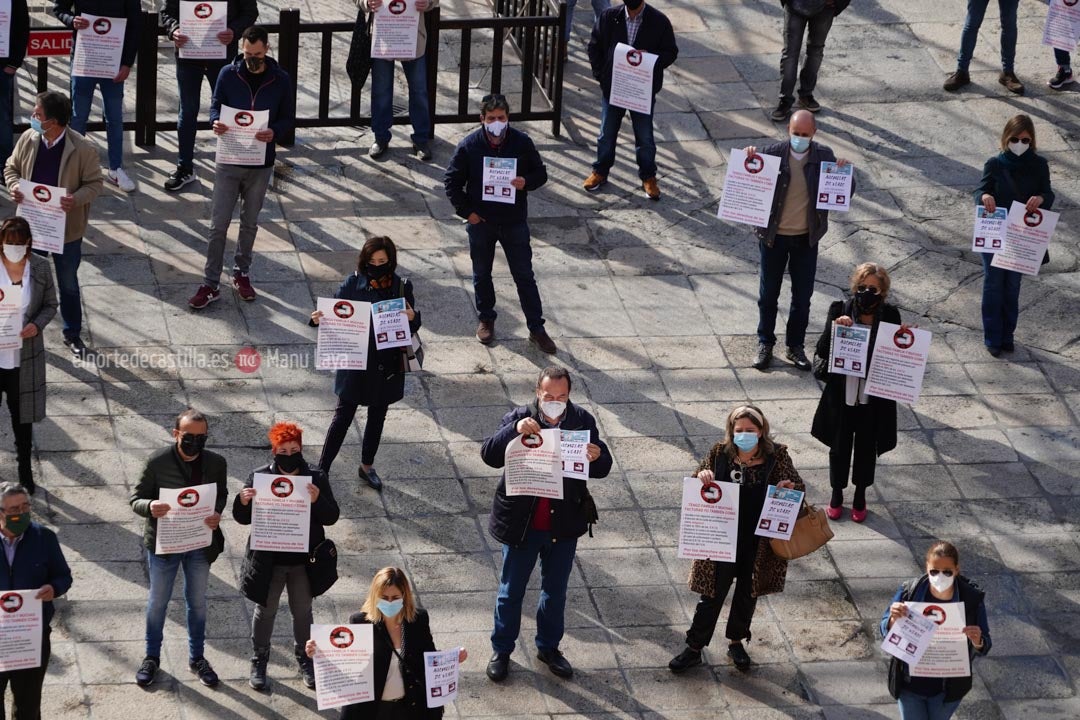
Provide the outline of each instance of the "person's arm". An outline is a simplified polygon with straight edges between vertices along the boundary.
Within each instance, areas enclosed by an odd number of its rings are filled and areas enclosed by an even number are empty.
[[[890,613],[891,605],[897,603],[902,602],[903,598],[903,585],[902,583],[895,593],[890,603],[890,606],[887,606],[883,614],[879,624],[879,629],[882,638],[885,638],[890,627]]]
[[[516,410],[512,410],[503,417],[500,427],[493,435],[485,439],[481,448],[481,456],[485,464],[493,468],[502,468],[505,464],[505,453],[507,447],[519,433],[516,428],[517,422],[521,419],[518,415]]]
[[[665,21],[661,36],[660,45],[657,52],[658,57],[657,64],[661,69],[665,69],[670,66],[676,61],[678,54],[678,49],[675,35],[672,25],[668,19],[664,17]]]
[[[981,632],[982,647],[977,649],[973,648],[978,655],[984,656],[988,654],[992,645],[992,641],[990,631],[988,625],[988,621],[987,614],[984,602],[980,602],[979,606],[977,619]]]
[[[212,124],[220,119],[221,105],[228,105],[226,95],[227,91],[225,87],[227,74],[231,72],[231,65],[225,65],[221,70],[214,85],[210,109],[210,122]]]
[[[278,104],[277,112],[271,112],[271,120],[268,125],[274,132],[274,141],[280,144],[281,139],[290,133],[294,126],[296,116],[295,101],[295,96],[292,90],[292,79],[283,71],[279,76],[279,81],[284,82],[284,91]]]
[[[421,314],[419,309],[417,308],[413,288],[413,284],[411,280],[407,280],[405,283],[404,293],[406,302],[414,310],[414,317],[409,323],[410,331],[415,334],[422,326]]]
[[[830,306],[828,311],[824,329],[816,344],[815,351],[815,355],[824,358],[829,358],[829,347],[832,335],[832,327],[833,323],[841,314],[844,302],[840,301],[834,301]]]
[[[229,7],[236,6],[236,13],[232,19],[227,21],[228,26],[233,32],[235,42],[244,30],[256,24],[259,16],[258,4],[257,0],[230,0]]]
[[[227,481],[228,477],[227,462],[223,456],[220,456],[220,471],[216,482],[217,494],[215,504],[215,512],[220,516],[226,508],[228,495],[228,486]]]
[[[129,502],[134,512],[141,517],[151,518],[150,504],[158,498],[158,486],[156,474],[153,468],[154,459],[152,457],[144,468],[140,478],[130,496]]]
[[[425,610],[419,610],[417,614],[417,623],[419,627],[421,642],[421,653],[426,652],[436,652],[437,650],[430,627],[430,618],[429,613]]]
[[[613,463],[613,459],[609,449],[605,442],[600,439],[597,426],[594,418],[590,414],[587,417],[587,428],[590,434],[590,442],[600,448],[600,456],[595,460],[590,462],[589,467],[589,475],[590,479],[606,478],[610,472]]]
[[[136,60],[139,40],[142,30],[142,13],[140,0],[125,0],[125,17],[127,21],[120,64],[129,68],[133,67]]]
[[[59,597],[67,593],[73,583],[73,577],[69,566],[64,556],[56,534],[50,532],[45,534],[47,549],[47,560],[49,583],[53,589],[54,597]]]
[[[546,167],[532,139],[527,136],[522,136],[527,144],[522,155],[526,161],[527,171],[520,174],[525,180],[525,191],[533,191],[538,189],[546,183],[548,178],[547,174]]]
[[[164,0],[159,11],[159,19],[162,26],[166,31],[166,37],[171,40],[173,39],[173,34],[179,30],[179,0]]]
[[[997,196],[996,179],[996,170],[997,162],[996,158],[991,158],[986,161],[984,165],[983,174],[979,185],[973,193],[974,199],[976,205],[983,205],[983,195],[989,195],[996,200]]]
[[[1048,164],[1043,164],[1040,180],[1040,188],[1038,193],[1043,199],[1042,203],[1040,207],[1047,210],[1051,209],[1055,199],[1055,195],[1051,188],[1051,182]]]
[[[238,493],[234,499],[232,511],[233,517],[236,522],[242,525],[250,525],[252,517],[252,502],[250,501],[245,505],[241,500],[241,493]],[[250,473],[241,490],[253,487],[253,483],[254,473]]]
[[[596,80],[600,80],[606,56],[606,44],[603,39],[607,31],[609,13],[603,12],[594,24],[587,49],[592,75]]]
[[[716,459],[723,451],[723,442],[717,442],[700,462],[698,467],[693,473],[692,477],[698,477],[699,473],[705,470],[711,471],[716,464]]]
[[[444,174],[444,189],[446,196],[454,208],[456,215],[467,220],[473,212],[466,190],[470,169],[470,157],[463,141],[457,147]]]
[[[789,452],[785,447],[777,450],[776,464],[777,463],[772,479],[776,482],[770,483],[779,485],[782,482],[787,481],[792,485],[793,489],[805,492],[805,484],[795,467]]]
[[[81,170],[80,185],[72,194],[74,205],[78,207],[87,205],[94,201],[103,190],[103,179],[100,160],[97,151],[94,147],[88,144],[83,147],[78,160]]]
[[[74,29],[74,18],[78,15],[74,11],[74,0],[55,0],[50,12],[64,25],[70,29]]]
[[[338,521],[340,514],[340,508],[334,496],[332,486],[325,473],[320,472],[313,478],[319,490],[319,495],[312,507],[312,515],[321,526],[328,526],[333,525]]]
[[[22,159],[25,154],[24,148],[28,141],[28,136],[33,133],[24,133],[16,142],[13,152],[8,158],[4,166],[4,177],[5,185],[11,195],[18,188],[21,177],[20,169],[17,164],[16,158]]]
[[[17,69],[21,67],[26,55],[29,36],[29,14],[26,0],[12,0],[11,14],[12,13],[7,67]]]

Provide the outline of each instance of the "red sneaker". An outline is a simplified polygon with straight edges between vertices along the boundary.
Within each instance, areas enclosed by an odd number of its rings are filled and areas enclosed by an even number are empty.
[[[200,285],[195,295],[190,298],[188,302],[190,307],[194,309],[203,309],[212,302],[217,301],[220,297],[220,291],[205,285]]]
[[[842,516],[843,510],[843,506],[833,508],[830,504],[826,510],[827,517],[831,520],[839,520]]]
[[[232,280],[233,287],[238,293],[241,299],[247,301],[252,301],[258,297],[250,282],[249,275],[239,272],[234,272]]]
[[[852,508],[851,513],[851,518],[853,522],[858,523],[862,523],[866,520],[867,514],[867,510],[865,509],[860,510]]]

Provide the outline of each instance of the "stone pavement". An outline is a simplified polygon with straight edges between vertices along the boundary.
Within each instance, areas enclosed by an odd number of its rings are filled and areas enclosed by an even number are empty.
[[[548,164],[551,182],[532,197],[534,259],[551,332],[575,378],[574,399],[595,413],[616,460],[610,478],[590,483],[602,514],[594,538],[582,538],[567,609],[566,654],[579,672],[563,683],[520,650],[507,683],[496,687],[483,678],[500,551],[485,531],[496,474],[479,460],[479,442],[513,403],[526,402],[544,357],[529,346],[506,265],[499,259],[499,342],[487,349],[475,342],[467,239],[441,192],[441,168],[468,127],[438,127],[433,166],[409,158],[402,128],[384,161],[368,161],[364,130],[301,132],[298,147],[284,153],[260,231],[254,275],[259,301],[242,305],[231,293],[199,315],[185,306],[198,281],[209,214],[211,139],[200,138],[200,183],[175,196],[159,188],[175,157],[175,136],[164,132],[155,151],[133,150],[129,165],[142,185],[130,198],[109,189],[94,207],[81,274],[89,342],[110,362],[76,368],[60,345],[59,320],[49,327],[49,418],[36,428],[39,517],[58,530],[76,582],[58,607],[44,716],[54,718],[307,718],[318,714],[291,667],[288,609],[280,611],[270,694],[257,694],[246,685],[251,605],[235,589],[247,531],[226,519],[227,553],[214,565],[207,656],[225,680],[217,690],[205,690],[187,671],[181,592],[171,605],[162,680],[145,692],[131,682],[141,655],[147,580],[140,547],[141,523],[126,503],[146,455],[167,443],[172,416],[189,404],[211,414],[212,444],[229,458],[232,491],[267,454],[264,432],[274,420],[298,420],[307,430],[307,456],[315,458],[334,404],[330,376],[312,369],[313,332],[305,323],[316,296],[329,294],[352,265],[363,237],[386,232],[399,243],[401,268],[415,281],[427,348],[427,373],[409,378],[406,400],[392,408],[377,466],[389,483],[381,497],[350,479],[359,454],[359,429],[353,429],[334,476],[343,518],[328,531],[341,551],[342,580],[315,605],[318,623],[342,618],[358,607],[374,569],[391,563],[407,567],[432,615],[438,645],[470,649],[461,698],[448,716],[514,718],[896,718],[874,629],[897,584],[914,574],[932,537],[956,542],[965,571],[986,588],[994,650],[975,664],[974,689],[961,706],[960,719],[1080,717],[1080,353],[1077,206],[1080,201],[1080,105],[1076,91],[1054,94],[1042,85],[1054,67],[1040,40],[1044,5],[1022,4],[1017,68],[1030,93],[1015,99],[996,83],[996,9],[987,13],[969,89],[947,97],[939,86],[952,65],[964,13],[962,0],[857,2],[835,23],[822,69],[820,139],[856,163],[861,186],[852,214],[836,216],[822,246],[811,328],[815,337],[855,262],[873,259],[889,267],[904,318],[934,332],[932,360],[919,404],[900,411],[900,446],[882,458],[865,526],[839,521],[828,549],[791,564],[786,593],[760,601],[749,651],[758,665],[746,676],[733,671],[721,649],[708,652],[710,664],[676,679],[665,664],[680,647],[696,599],[684,587],[688,563],[675,558],[680,479],[720,436],[726,410],[747,398],[762,405],[819,504],[827,501],[827,453],[808,433],[820,386],[781,361],[766,374],[748,368],[754,348],[757,249],[747,228],[722,224],[714,218],[728,150],[784,135],[767,119],[777,88],[780,10],[776,2],[661,3],[678,30],[681,56],[667,77],[656,116],[663,201],[650,204],[637,188],[627,127],[611,184],[595,196],[581,192],[597,130],[597,91],[584,58],[591,8],[580,3],[567,73],[565,138],[554,140],[545,124],[529,128]],[[1017,352],[995,361],[982,349],[979,318],[980,266],[968,248],[972,190],[1007,118],[1019,110],[1033,115],[1063,215],[1048,267],[1024,284]],[[350,5],[315,1],[302,4],[305,18],[345,19]],[[238,350],[251,345],[261,352],[261,368],[243,374],[231,362]],[[223,367],[147,367],[169,358],[220,358]],[[445,2],[446,15],[485,14],[485,2]],[[473,69],[473,93],[485,94],[487,70]],[[441,64],[454,68],[454,45],[447,40]],[[522,636],[528,649],[534,624],[527,611]],[[1,444],[11,468],[11,436]]]

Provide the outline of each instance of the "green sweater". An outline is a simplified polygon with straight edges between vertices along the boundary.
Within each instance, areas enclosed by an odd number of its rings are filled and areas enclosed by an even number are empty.
[[[175,444],[167,448],[157,451],[149,458],[138,482],[130,497],[130,504],[135,513],[146,519],[143,537],[144,545],[150,552],[154,552],[156,545],[157,520],[151,516],[150,503],[159,498],[159,489],[175,489],[193,485],[190,467],[179,455]],[[204,448],[195,462],[202,463],[202,484],[214,483],[217,487],[215,509],[218,514],[222,513],[227,503],[227,466],[224,457]],[[212,563],[224,549],[224,536],[219,528],[213,532],[213,542],[205,549],[208,562]]]

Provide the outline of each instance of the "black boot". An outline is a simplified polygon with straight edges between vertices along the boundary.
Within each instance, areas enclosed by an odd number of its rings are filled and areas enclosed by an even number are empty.
[[[303,650],[296,650],[295,656],[303,683],[309,689],[314,690],[316,686],[315,672],[314,671],[313,660],[307,656]]]
[[[265,691],[269,686],[267,675],[267,668],[269,657],[269,650],[264,650],[255,652],[251,659],[251,667],[249,681],[250,686],[257,691]]]
[[[36,490],[32,469],[32,425],[19,423],[14,428],[15,435],[19,482],[32,496]]]

